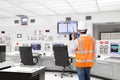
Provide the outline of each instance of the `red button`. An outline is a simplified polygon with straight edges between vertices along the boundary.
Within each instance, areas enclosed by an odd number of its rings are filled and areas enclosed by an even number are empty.
[[[108,44],[110,42],[106,41],[105,40],[105,44]]]
[[[101,44],[103,44],[103,41],[98,42]]]

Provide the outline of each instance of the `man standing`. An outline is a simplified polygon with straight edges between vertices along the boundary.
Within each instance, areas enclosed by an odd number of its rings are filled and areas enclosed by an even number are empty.
[[[79,79],[80,80],[90,80],[90,71],[94,64],[95,47],[95,42],[96,40],[91,36],[85,33],[87,33],[87,26],[85,22],[79,22],[78,25],[78,32],[80,35],[80,37],[78,38],[75,37],[75,33],[73,33],[71,37],[72,37],[72,40],[70,46],[70,51],[75,52],[75,63],[77,72]]]

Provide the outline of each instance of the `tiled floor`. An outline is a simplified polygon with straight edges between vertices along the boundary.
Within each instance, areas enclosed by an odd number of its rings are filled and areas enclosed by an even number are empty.
[[[73,77],[68,76],[64,76],[62,79],[60,76],[60,72],[50,72],[46,71],[45,74],[45,80],[78,80],[78,77],[76,73],[73,73]],[[92,77],[91,77],[91,80],[102,80],[104,79],[100,79]],[[57,74],[56,78],[55,75],[55,74]]]

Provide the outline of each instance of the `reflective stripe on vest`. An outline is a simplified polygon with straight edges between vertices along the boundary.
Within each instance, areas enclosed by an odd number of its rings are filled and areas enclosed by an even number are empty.
[[[77,62],[94,62],[94,60],[74,60]]]
[[[82,54],[93,53],[95,51],[93,50],[87,50],[85,51],[77,51],[78,54]]]

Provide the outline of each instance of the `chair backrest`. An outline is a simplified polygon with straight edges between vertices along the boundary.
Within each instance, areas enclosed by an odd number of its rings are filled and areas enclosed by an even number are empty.
[[[32,51],[31,47],[23,46],[25,47],[21,47],[19,48],[20,52],[21,63],[23,63],[25,65],[35,65],[33,61],[33,58]]]
[[[69,59],[67,46],[65,45],[61,46],[53,46],[54,55],[55,61],[55,65],[60,66],[69,66],[70,64]]]
[[[4,45],[0,45],[0,62],[4,62],[6,59],[6,46]]]

